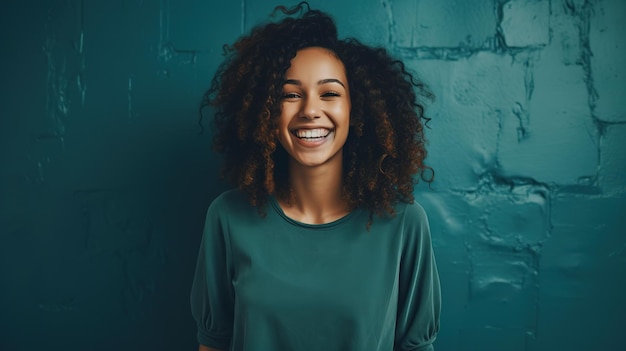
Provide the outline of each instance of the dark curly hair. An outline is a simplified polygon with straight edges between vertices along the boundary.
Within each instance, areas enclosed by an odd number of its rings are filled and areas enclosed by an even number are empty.
[[[354,39],[338,40],[336,25],[330,16],[320,11],[312,10],[304,2],[290,9],[280,6],[275,9],[274,14],[281,13],[287,16],[278,22],[270,22],[253,28],[250,34],[240,38],[231,46],[224,46],[225,60],[219,67],[208,90],[203,96],[201,111],[208,107],[214,109],[215,147],[218,152],[223,153],[222,176],[245,192],[252,204],[262,209],[269,195],[276,194],[287,199],[291,198],[288,180],[288,155],[278,140],[277,122],[280,112],[284,76],[298,50],[309,47],[321,47],[330,50],[344,63],[350,88],[351,107],[349,136],[343,149],[343,195],[350,208],[367,208],[370,212],[370,222],[373,214],[394,216],[394,206],[397,201],[414,202],[413,188],[419,179],[429,183],[433,180],[434,172],[424,162],[426,153],[423,129],[427,119],[418,97],[432,97],[424,85],[408,72],[402,62],[391,57],[384,48],[372,48]]]

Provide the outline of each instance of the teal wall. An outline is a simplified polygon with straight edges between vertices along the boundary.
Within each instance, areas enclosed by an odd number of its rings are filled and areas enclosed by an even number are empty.
[[[196,120],[199,100],[221,58],[221,47],[268,16],[275,1],[127,0],[103,1],[71,0],[27,1],[9,0],[1,5],[0,192],[0,350],[195,350],[195,327],[189,312],[188,297],[205,208],[224,187],[217,179],[217,163],[209,148],[210,132],[200,135]],[[622,350],[626,313],[626,114],[621,106],[626,98],[626,2],[620,0],[376,0],[348,1],[310,1],[314,7],[329,11],[337,18],[341,34],[388,47],[431,86],[437,98],[430,106],[429,159],[437,174],[432,189],[419,185],[416,196],[429,213],[442,282],[444,307],[437,350],[518,351],[587,350]]]

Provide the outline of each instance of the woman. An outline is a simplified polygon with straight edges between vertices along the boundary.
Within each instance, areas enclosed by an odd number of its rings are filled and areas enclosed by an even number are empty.
[[[423,132],[423,110],[415,94],[425,92],[399,61],[392,59],[384,49],[371,48],[353,40],[339,40],[333,19],[320,11],[304,10],[302,3],[293,9],[278,8],[288,15],[304,12],[301,16],[258,27],[227,49],[227,59],[219,68],[203,104],[215,108],[216,149],[224,154],[223,175],[238,187],[219,196],[209,207],[191,296],[192,312],[197,322],[200,350],[430,350],[439,327],[440,291],[427,218],[421,206],[414,202],[413,192],[416,174],[429,183],[431,171],[423,162],[426,155]]]

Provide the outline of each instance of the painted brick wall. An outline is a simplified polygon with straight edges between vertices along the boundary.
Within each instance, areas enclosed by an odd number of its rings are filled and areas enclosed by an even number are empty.
[[[204,213],[212,198],[226,188],[216,178],[217,164],[209,149],[210,132],[200,135],[196,120],[199,100],[221,58],[221,47],[265,19],[276,3],[272,1],[131,0],[105,1],[59,0],[25,2],[13,0],[0,5],[2,95],[0,101],[0,350],[172,350],[195,349],[195,329],[187,303]],[[428,84],[438,98],[426,110],[431,117],[429,161],[437,173],[432,189],[420,185],[416,195],[430,215],[444,298],[442,329],[436,345],[438,350],[519,351],[584,350],[621,350],[626,312],[626,115],[620,105],[626,97],[626,20],[626,2],[619,0],[389,0],[335,1],[310,1],[313,7],[329,11],[337,18],[341,34],[389,48]]]

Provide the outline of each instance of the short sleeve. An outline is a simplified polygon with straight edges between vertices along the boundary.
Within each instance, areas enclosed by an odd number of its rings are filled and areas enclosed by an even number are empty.
[[[436,337],[439,327],[441,304],[440,283],[432,245],[429,225],[426,213],[420,205],[412,204],[406,207],[404,222],[404,231],[405,241],[400,265],[398,307],[394,351],[434,351],[433,343]]]
[[[223,224],[224,220],[220,215],[221,209],[219,197],[211,205],[207,213],[194,279],[191,292],[191,304],[192,314],[197,324],[198,330],[197,334],[198,342],[203,345],[224,350],[228,349],[232,338],[234,294],[232,289],[230,267],[230,256],[228,248],[228,242]]]

